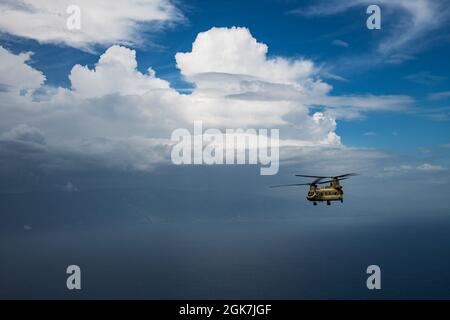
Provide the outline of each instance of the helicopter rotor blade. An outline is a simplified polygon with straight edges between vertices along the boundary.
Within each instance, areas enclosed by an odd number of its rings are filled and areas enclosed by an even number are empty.
[[[317,183],[318,184],[325,184],[330,183],[336,181],[340,181],[350,179],[348,178],[337,178],[339,179],[335,179],[321,182]]]
[[[316,179],[308,185],[317,185],[321,180],[329,178],[329,177],[322,176],[318,176],[302,175],[296,174],[295,176],[299,177],[314,178]]]
[[[354,176],[358,176],[358,174],[356,173],[350,173],[346,174],[337,176],[322,176],[304,175],[297,174],[294,176],[301,177],[323,179],[327,178],[332,179],[337,179],[341,178]]]
[[[327,178],[331,178],[332,177],[320,176],[304,175],[296,174],[295,176],[299,177],[314,178],[319,178],[323,179]]]
[[[315,185],[320,184],[320,180],[321,181],[326,178],[318,178],[314,180],[311,184],[311,185]]]
[[[312,184],[307,183],[305,184],[292,184],[282,185],[270,186],[270,188],[276,188],[287,187],[302,186],[309,186]]]
[[[341,176],[330,177],[334,179],[338,178],[337,179],[341,178],[354,176],[358,176],[358,174],[354,173],[348,173],[350,174],[339,175]]]
[[[280,185],[274,186],[269,187],[271,188],[291,187],[302,186],[314,186],[326,184],[331,183],[337,181],[346,180],[353,176],[358,176],[358,174],[354,173],[349,173],[344,175],[328,177],[330,176],[322,176],[304,175],[296,174],[295,176],[299,177],[314,178],[316,179],[311,182],[312,183],[294,184]],[[325,181],[321,181],[325,179],[328,179]]]

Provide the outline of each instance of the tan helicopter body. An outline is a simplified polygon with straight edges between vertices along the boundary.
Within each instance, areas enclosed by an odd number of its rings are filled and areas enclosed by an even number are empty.
[[[340,184],[340,181],[348,179],[349,177],[357,175],[357,174],[352,173],[339,176],[331,177],[316,176],[296,175],[298,177],[316,178],[313,182],[309,183],[301,184],[296,184],[273,186],[272,188],[286,187],[299,186],[305,186],[309,184],[310,188],[306,198],[309,201],[313,202],[314,206],[319,202],[327,202],[327,205],[331,205],[331,201],[339,201],[343,204],[344,195],[343,188]],[[330,184],[325,187],[317,187],[322,184]],[[321,181],[325,179],[332,179],[328,181]]]

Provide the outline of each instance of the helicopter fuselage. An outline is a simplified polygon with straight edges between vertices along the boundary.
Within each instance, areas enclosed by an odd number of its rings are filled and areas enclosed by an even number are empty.
[[[333,182],[329,186],[322,188],[312,185],[310,189],[306,198],[307,200],[315,203],[320,202],[324,202],[339,201],[343,202],[343,190],[341,186]]]

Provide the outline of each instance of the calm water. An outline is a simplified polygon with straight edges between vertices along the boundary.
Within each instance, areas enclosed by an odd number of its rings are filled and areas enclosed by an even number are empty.
[[[450,217],[443,216],[427,217],[405,217],[304,218],[284,220],[225,222],[152,223],[118,223],[101,227],[56,227],[52,230],[23,229],[1,232],[0,298],[128,298],[193,299],[197,298],[224,299],[373,298],[450,298]],[[68,292],[65,287],[65,268],[72,263],[82,268],[82,292]],[[369,292],[366,288],[366,267],[376,263],[382,267],[382,292]]]

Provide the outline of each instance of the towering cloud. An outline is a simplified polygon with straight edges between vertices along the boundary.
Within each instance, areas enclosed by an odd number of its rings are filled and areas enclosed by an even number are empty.
[[[13,54],[0,47],[1,90],[0,95],[0,131],[2,142],[6,147],[19,144],[22,151],[24,141],[45,147],[39,148],[39,161],[43,161],[45,152],[49,152],[53,166],[75,165],[77,161],[93,163],[99,165],[146,170],[169,160],[171,132],[178,128],[190,128],[195,121],[202,121],[206,128],[281,128],[281,147],[290,152],[282,152],[282,157],[299,160],[300,156],[310,156],[303,148],[345,148],[336,132],[337,124],[335,114],[346,113],[350,105],[352,112],[362,112],[380,109],[386,110],[386,104],[392,100],[401,105],[410,101],[406,98],[369,96],[334,97],[330,95],[332,88],[317,76],[314,63],[310,60],[278,57],[268,58],[268,47],[254,38],[247,28],[214,28],[198,35],[190,52],[176,54],[176,61],[181,74],[195,85],[192,93],[182,94],[173,89],[168,82],[159,78],[152,68],[143,73],[139,71],[135,51],[120,45],[113,45],[103,53],[94,67],[75,65],[69,75],[71,89],[42,87],[46,77],[40,72],[26,64],[31,53]],[[324,110],[312,112],[311,106],[321,105]],[[57,159],[71,154],[71,161]],[[39,101],[32,93],[39,89]]]
[[[203,73],[220,73],[238,75],[248,75],[260,80],[286,84],[294,84],[313,75],[314,71],[314,65],[312,61],[300,59],[298,60],[291,60],[279,57],[272,59],[267,58],[268,49],[267,45],[258,42],[251,34],[247,28],[234,28],[213,28],[208,31],[199,34],[192,46],[192,51],[187,53],[179,53],[176,55],[177,65],[183,75],[187,77]]]

